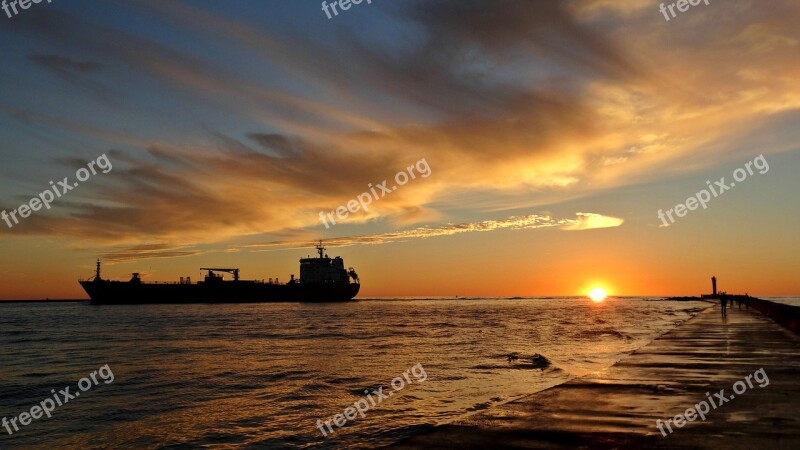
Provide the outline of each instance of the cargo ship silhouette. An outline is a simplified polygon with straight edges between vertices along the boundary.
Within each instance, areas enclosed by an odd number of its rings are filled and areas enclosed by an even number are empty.
[[[245,303],[268,302],[338,302],[351,300],[358,294],[360,287],[359,277],[353,268],[345,269],[343,260],[340,256],[329,258],[321,241],[316,247],[318,257],[300,258],[300,278],[296,280],[292,274],[290,281],[282,284],[277,281],[239,280],[239,268],[200,268],[207,273],[203,281],[193,283],[188,279],[170,283],[142,281],[139,273],[134,273],[129,281],[115,281],[102,279],[100,275],[101,264],[98,259],[95,275],[88,280],[78,281],[89,296],[91,304],[143,304],[166,303]],[[216,272],[232,273],[233,280],[224,280],[222,275]]]

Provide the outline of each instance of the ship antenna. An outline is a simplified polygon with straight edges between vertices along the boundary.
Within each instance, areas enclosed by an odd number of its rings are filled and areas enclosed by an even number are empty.
[[[322,240],[320,240],[318,245],[316,247],[317,250],[319,255],[319,258],[323,258],[324,251],[326,250],[322,245]]]

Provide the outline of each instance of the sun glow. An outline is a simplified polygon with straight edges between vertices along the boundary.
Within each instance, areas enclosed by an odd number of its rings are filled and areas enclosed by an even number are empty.
[[[597,287],[589,291],[588,295],[592,301],[597,302],[602,302],[607,296],[607,294],[605,290],[601,288]]]

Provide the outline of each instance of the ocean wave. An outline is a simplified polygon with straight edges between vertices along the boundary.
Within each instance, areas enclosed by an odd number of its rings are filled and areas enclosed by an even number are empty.
[[[575,339],[592,339],[608,337],[612,337],[624,340],[629,341],[633,340],[633,338],[626,334],[610,328],[604,328],[606,329],[592,330],[582,330],[572,335]]]

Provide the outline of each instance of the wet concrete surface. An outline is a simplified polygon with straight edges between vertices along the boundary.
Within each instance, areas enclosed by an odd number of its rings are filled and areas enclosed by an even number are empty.
[[[721,317],[719,305],[706,310],[606,369],[472,416],[457,423],[440,426],[391,446],[397,449],[650,448],[800,449],[800,338],[754,310],[728,308],[728,317]],[[709,410],[704,421],[698,417],[679,428],[675,423],[674,417],[710,397],[715,404],[723,402],[715,394],[722,390],[727,402]],[[666,422],[669,418],[671,431],[662,424],[663,434],[656,426],[656,419]],[[767,386],[761,374],[752,375],[761,369],[768,379]],[[736,387],[742,394],[734,393],[734,384],[742,380]]]

